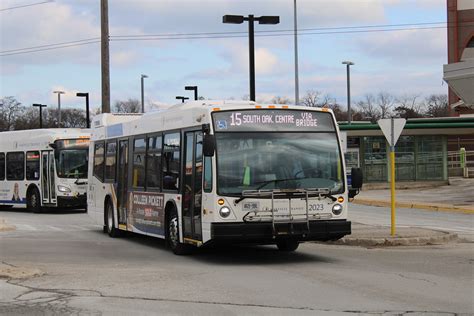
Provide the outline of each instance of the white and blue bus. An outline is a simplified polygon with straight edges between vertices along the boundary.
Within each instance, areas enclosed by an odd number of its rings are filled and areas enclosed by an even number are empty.
[[[164,111],[131,116],[104,114],[95,118],[92,131],[89,172],[88,211],[110,236],[115,237],[126,231],[164,238],[176,254],[187,253],[193,247],[216,243],[243,243],[276,244],[280,250],[294,251],[300,242],[314,240],[325,241],[338,239],[351,233],[351,223],[347,219],[349,198],[356,194],[362,180],[357,169],[352,179],[352,189],[347,186],[345,167],[338,128],[333,113],[328,109],[280,105],[260,105],[254,102],[218,101],[196,101],[174,106]]]
[[[0,207],[26,207],[35,212],[40,212],[43,207],[69,207],[86,208],[87,204],[86,199],[87,176],[90,129],[37,129],[32,130],[0,132]]]

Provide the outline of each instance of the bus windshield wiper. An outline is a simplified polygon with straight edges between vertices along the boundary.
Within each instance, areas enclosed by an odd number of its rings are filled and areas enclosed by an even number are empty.
[[[303,178],[288,178],[284,179],[277,179],[269,180],[258,182],[256,183],[260,183],[262,184],[255,189],[255,190],[259,190],[267,185],[267,184],[272,183],[276,183],[284,181],[296,180],[305,179]]]

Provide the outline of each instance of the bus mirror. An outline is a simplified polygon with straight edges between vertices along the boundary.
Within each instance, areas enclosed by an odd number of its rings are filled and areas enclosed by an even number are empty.
[[[351,171],[351,184],[352,188],[357,189],[358,189],[362,188],[363,182],[363,177],[362,170],[359,168],[352,168]]]
[[[202,131],[204,135],[205,133],[205,135],[210,133],[210,124],[202,124]]]
[[[351,199],[355,197],[359,192],[359,190],[357,189],[350,188],[349,190],[348,197]]]
[[[203,153],[205,157],[210,157],[214,156],[215,148],[215,140],[214,135],[206,134],[205,134],[203,138]]]
[[[50,147],[53,149],[56,149],[57,148],[57,144],[55,143],[50,143],[49,146]]]

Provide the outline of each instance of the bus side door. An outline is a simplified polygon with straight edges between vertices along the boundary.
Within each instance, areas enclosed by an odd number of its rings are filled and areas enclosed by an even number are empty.
[[[41,182],[42,205],[48,204],[50,205],[52,204],[56,204],[56,199],[55,176],[55,164],[54,155],[53,151],[43,151],[42,154]]]

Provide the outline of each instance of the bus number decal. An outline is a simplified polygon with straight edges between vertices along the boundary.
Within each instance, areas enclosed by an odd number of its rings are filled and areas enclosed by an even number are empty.
[[[324,207],[324,205],[322,204],[310,204],[308,205],[309,207],[309,211],[323,211]]]

